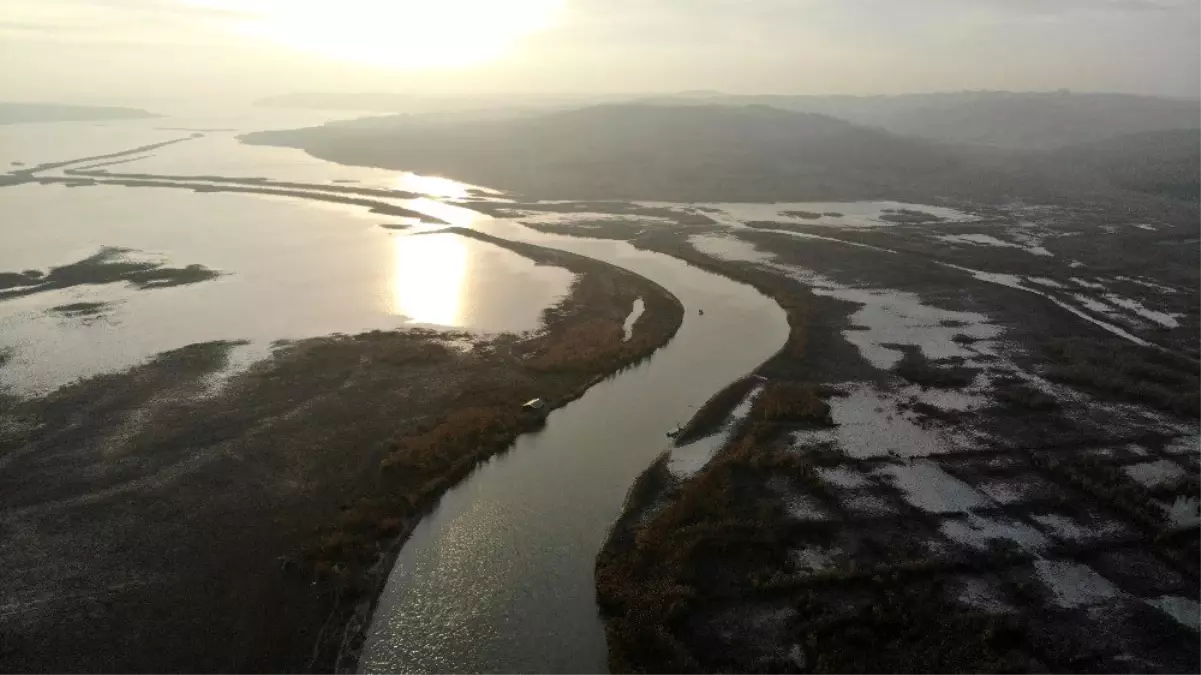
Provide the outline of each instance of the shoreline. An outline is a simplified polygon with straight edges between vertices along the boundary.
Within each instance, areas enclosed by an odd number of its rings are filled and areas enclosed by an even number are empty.
[[[567,268],[578,274],[580,268],[608,267],[622,275],[639,278],[663,294],[651,299],[644,298],[646,308],[635,324],[635,331],[646,316],[649,323],[667,321],[670,331],[665,326],[658,328],[659,338],[640,350],[634,350],[610,371],[596,374],[567,394],[548,402],[540,422],[557,410],[579,399],[596,384],[614,377],[652,357],[657,350],[667,345],[682,321],[683,308],[674,295],[654,282],[603,261],[560,250],[508,240],[465,228],[452,227],[442,230],[504,247],[524,256],[539,255],[543,264],[574,264],[577,269]],[[316,668],[316,670],[343,673],[357,672],[366,634],[394,564],[414,530],[438,505],[442,494],[469,479],[479,462],[508,451],[520,434],[536,430],[536,426],[521,431],[505,442],[502,448],[481,457],[462,475],[448,477],[449,482],[423,505],[419,513],[406,519],[399,532],[369,571],[371,588],[364,598],[352,599],[341,604],[341,612],[350,614],[341,623],[343,629],[330,669]]]
[[[337,510],[325,511],[312,504],[294,517],[292,524],[271,537],[280,541],[307,542],[298,553],[281,555],[276,572],[262,556],[280,548],[265,541],[237,554],[244,562],[219,563],[219,567],[260,568],[236,581],[251,590],[238,593],[244,598],[236,612],[246,617],[231,616],[208,599],[192,608],[212,606],[207,615],[224,616],[227,629],[250,620],[235,643],[219,647],[170,628],[134,618],[147,609],[143,604],[176,603],[187,614],[186,585],[169,584],[155,588],[154,599],[133,600],[142,596],[141,590],[109,591],[121,595],[109,601],[106,621],[115,629],[141,624],[162,635],[155,654],[104,646],[114,669],[123,670],[353,670],[357,665],[354,659],[391,566],[415,526],[436,507],[443,492],[470,476],[478,463],[507,450],[518,435],[540,427],[546,414],[579,398],[594,385],[642,362],[670,341],[682,322],[683,308],[675,296],[657,284],[623,268],[583,256],[459,229],[453,233],[501,246],[540,263],[566,267],[577,275],[571,291],[560,303],[545,310],[543,330],[523,338],[501,336],[476,344],[487,344],[486,351],[471,359],[490,372],[506,372],[506,368],[521,368],[530,382],[512,393],[470,393],[484,405],[495,406],[495,421],[481,428],[482,436],[465,437],[469,452],[450,452],[449,461],[432,482],[419,486],[407,480],[410,470],[375,468],[375,478],[345,483],[363,488],[364,499],[343,507],[342,526],[334,523],[304,535],[305,525],[294,518],[337,519]],[[0,658],[6,669],[29,670],[44,668],[71,670],[93,661],[91,652],[107,642],[102,631],[74,636],[70,625],[9,639],[9,653]],[[216,401],[184,397],[178,405],[203,407],[217,405],[239,418],[253,413],[237,403],[248,385],[264,387],[286,372],[285,382],[295,378],[325,377],[336,372],[327,368],[296,370],[296,357],[286,354],[255,365],[249,373],[236,374]],[[435,339],[438,334],[418,330],[399,335],[383,333],[303,340],[290,350],[292,354],[316,356],[334,349],[348,357],[368,347],[381,358],[394,350],[386,346],[399,340],[423,354],[423,334]],[[109,381],[116,392],[139,373],[169,373],[174,367],[165,363],[136,367],[128,373],[104,375],[52,394],[51,399],[18,401],[19,408],[40,416],[57,415],[60,406],[63,415],[77,406],[66,403],[76,395],[95,401],[86,391]],[[9,482],[33,469],[41,473],[44,459],[23,449],[30,444],[47,442],[33,432],[19,439],[3,439],[7,448],[5,472],[0,479]],[[9,511],[9,519],[54,508],[36,493],[11,493],[8,500],[19,509]],[[538,415],[515,413],[507,407],[530,397],[527,390],[547,396],[547,408]],[[170,419],[171,427],[155,432],[191,448],[185,419]],[[394,444],[438,433],[439,426],[426,421],[411,431],[391,435]],[[558,352],[556,346],[579,335],[593,335],[600,326],[604,328],[584,351]],[[636,297],[644,300],[645,310],[635,324],[631,340],[624,340],[624,322]],[[85,445],[66,444],[54,453],[81,453],[88,463],[95,462]],[[46,606],[22,620],[51,620],[59,613]],[[263,626],[251,615],[274,607],[278,616]],[[211,522],[200,528],[200,539],[212,538],[202,530],[235,526],[234,522]],[[18,577],[26,565],[10,555],[5,561]],[[362,395],[371,402],[370,388],[358,395],[348,391],[345,406]],[[78,498],[78,490],[65,483],[60,490],[71,499]],[[94,523],[104,523],[104,508],[88,517]],[[160,527],[152,518],[141,525],[149,533]],[[206,632],[218,640],[223,631],[218,624]],[[44,583],[52,583],[54,570],[46,570]],[[363,437],[375,444],[390,436]],[[214,415],[199,412],[190,416],[204,420]],[[158,386],[159,375],[153,376],[145,386]],[[209,563],[197,561],[199,575]],[[65,639],[72,647],[50,645]],[[179,359],[196,350],[184,348]],[[133,483],[120,490],[140,490]],[[209,554],[222,558],[221,547]],[[272,598],[251,599],[261,592]],[[130,571],[137,569],[137,561],[130,560]],[[322,548],[337,539],[335,549]],[[305,644],[299,651],[287,646]],[[407,456],[396,456],[403,463],[409,461]],[[191,574],[182,569],[169,574]],[[321,435],[337,432],[322,428]],[[534,382],[546,383],[529,389]],[[226,499],[241,499],[231,494]]]

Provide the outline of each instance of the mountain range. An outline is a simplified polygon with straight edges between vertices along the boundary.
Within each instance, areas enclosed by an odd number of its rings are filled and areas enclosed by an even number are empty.
[[[332,161],[434,174],[545,199],[629,199],[687,201],[751,201],[951,198],[990,201],[1141,193],[1196,202],[1197,127],[1099,136],[1102,125],[1093,124],[1085,142],[1036,150],[934,140],[813,112],[798,112],[760,104],[656,103],[608,104],[495,119],[448,122],[419,115],[384,116],[299,130],[262,132],[242,137],[246,142],[297,147]],[[1150,116],[1144,126],[1182,122],[1173,118]],[[1092,119],[1119,119],[1120,113],[1092,113]]]
[[[692,91],[660,96],[482,96],[436,97],[380,93],[336,94],[306,93],[279,96],[259,101],[258,105],[403,113],[424,122],[502,119],[611,103],[640,103],[664,106],[701,105],[745,106],[764,105],[783,110],[822,114],[897,134],[945,143],[1028,150],[1073,145],[1125,134],[1201,127],[1201,102],[1194,100],[1104,93],[975,91],[875,96],[734,95],[707,91]]]

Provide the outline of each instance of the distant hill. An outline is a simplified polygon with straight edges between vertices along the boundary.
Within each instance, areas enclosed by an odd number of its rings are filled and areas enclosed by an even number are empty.
[[[0,124],[12,124],[42,122],[113,120],[124,119],[137,119],[158,117],[159,115],[143,110],[130,108],[37,103],[0,102]]]
[[[450,125],[413,124],[410,118],[398,117],[390,128],[386,118],[374,118],[369,125],[344,124],[292,131],[255,133],[242,138],[247,142],[293,146],[333,161],[451,176],[468,182],[544,198],[706,200],[858,199],[947,194],[972,181],[999,186],[1000,182],[985,180],[953,153],[919,140],[908,139],[823,115],[785,111],[763,106],[714,106],[621,104],[596,106],[517,119]]]
[[[1132,134],[1036,154],[1028,160],[1032,166],[1045,173],[1074,173],[1094,176],[1117,188],[1196,203],[1201,201],[1201,129],[1183,129]]]
[[[1011,149],[1041,149],[1087,143],[1117,136],[1147,132],[1201,127],[1201,105],[1199,101],[1116,94],[1053,92],[1018,93],[1010,92],[969,91],[965,92],[884,96],[699,95],[688,93],[652,99],[652,103],[731,104],[762,104],[788,110],[826,114],[860,124],[876,126],[899,135],[913,136],[950,144],[966,144]]]
[[[895,116],[885,126],[891,131],[945,142],[1029,149],[1033,149],[1089,143],[1117,136],[1148,132],[1201,127],[1201,106],[1198,102],[1111,94],[1064,94],[1008,95],[904,112]]]
[[[1201,101],[1117,94],[1034,92],[974,91],[874,96],[736,95],[700,90],[651,97],[627,95],[567,96],[510,95],[431,97],[397,93],[296,93],[262,99],[256,105],[275,107],[353,110],[438,116],[446,123],[505,119],[601,104],[630,103],[663,106],[736,106],[765,105],[784,110],[826,115],[864,126],[873,126],[895,134],[955,145],[970,145],[998,149],[1039,150],[1089,143],[1113,137],[1155,131],[1201,128]]]

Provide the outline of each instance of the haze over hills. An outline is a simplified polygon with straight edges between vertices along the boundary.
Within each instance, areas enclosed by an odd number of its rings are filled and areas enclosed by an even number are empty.
[[[0,102],[0,124],[10,124],[65,121],[84,121],[151,118],[159,116],[146,110],[130,108],[103,106],[90,106],[44,103]]]
[[[791,112],[765,107],[621,105],[598,106],[519,119],[444,126],[412,124],[402,117],[390,128],[379,118],[366,125],[336,125],[290,132],[264,132],[243,137],[249,142],[294,145],[326,159],[443,175],[541,198],[595,198],[697,200],[737,200],[868,197],[919,190],[951,180],[966,168],[954,155],[923,142],[902,138],[823,115]]]
[[[601,103],[634,102],[660,105],[766,105],[784,110],[824,114],[858,124],[879,127],[896,134],[949,143],[1020,149],[1041,149],[1084,143],[1125,134],[1201,127],[1201,101],[1132,95],[1058,92],[1010,92],[978,91],[876,96],[732,95],[708,91],[690,91],[662,96],[530,96],[434,98],[386,93],[341,94],[302,93],[278,96],[259,101],[259,105],[406,113],[455,112],[457,118],[467,119],[464,110],[480,111],[476,118],[499,118]]]
[[[1056,149],[1032,159],[1031,164],[1045,171],[1067,172],[1072,171],[1094,175],[1119,188],[1193,202],[1197,202],[1201,186],[1201,129],[1178,129],[1125,135],[1085,144]]]
[[[1200,101],[1119,94],[1054,92],[968,92],[880,96],[769,96],[683,95],[659,100],[677,102],[681,100],[707,104],[762,104],[789,110],[827,114],[861,124],[880,127],[894,133],[947,143],[966,144],[1018,149],[1042,149],[1090,142],[1120,135],[1162,130],[1198,128],[1201,124],[1201,105]]]
[[[342,93],[296,92],[265,97],[255,101],[254,105],[259,107],[325,110],[354,110],[374,112],[411,113],[438,111],[451,111],[458,112],[474,109],[504,108],[515,109],[573,107],[604,102],[624,101],[635,97],[623,95],[573,95],[569,94],[549,95],[478,95],[436,96],[389,92],[354,92]]]
[[[254,101],[255,106],[274,108],[287,108],[380,111],[385,112],[397,112],[407,110],[419,101],[420,97],[408,94],[373,92],[330,94],[314,92],[297,92],[265,97]]]

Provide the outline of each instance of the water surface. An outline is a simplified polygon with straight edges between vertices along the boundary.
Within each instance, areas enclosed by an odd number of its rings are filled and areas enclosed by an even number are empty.
[[[546,429],[520,438],[509,452],[492,460],[443,498],[437,509],[421,523],[397,560],[370,628],[360,668],[368,672],[605,672],[607,654],[603,628],[595,603],[594,560],[632,482],[670,443],[665,434],[717,390],[758,366],[784,343],[788,328],[779,307],[753,289],[695,269],[662,255],[636,251],[629,244],[542,235],[505,221],[477,223],[493,234],[566,249],[618,264],[662,284],[681,299],[688,311],[677,337],[649,362],[590,389],[583,398],[551,414]]]
[[[132,249],[128,257],[181,268],[195,263],[222,273],[217,279],[183,286],[142,290],[126,284],[86,284],[0,301],[0,346],[10,357],[0,374],[0,385],[25,393],[44,393],[77,378],[129,368],[162,351],[207,340],[249,340],[257,359],[268,355],[273,341],[416,326],[462,329],[478,333],[522,332],[540,328],[542,311],[565,295],[574,275],[558,267],[540,266],[504,248],[449,234],[425,234],[421,229],[389,230],[379,225],[398,221],[357,207],[292,198],[228,193],[197,193],[186,189],[24,184],[0,188],[0,205],[6,216],[0,248],[0,272],[40,271],[81,261],[107,246]],[[189,153],[222,155],[226,146],[204,137],[159,150],[164,156],[189,148]],[[86,315],[55,311],[59,306],[98,302],[102,307]],[[309,164],[328,164],[308,157]]]
[[[371,626],[362,667],[371,671],[581,672],[606,670],[606,646],[592,579],[595,557],[634,479],[669,445],[665,434],[715,391],[755,368],[784,343],[788,328],[775,303],[750,288],[622,242],[573,239],[537,233],[510,221],[495,220],[443,200],[465,195],[463,185],[409,174],[334,165],[293,150],[238,145],[229,132],[212,132],[109,169],[122,172],[253,177],[324,184],[390,187],[428,194],[428,198],[394,202],[448,222],[609,261],[658,282],[680,298],[688,312],[677,337],[649,361],[591,388],[583,398],[551,414],[544,430],[520,437],[509,452],[489,462],[445,497],[404,546]],[[80,260],[104,246],[123,246],[178,267],[198,263],[225,273],[215,280],[167,289],[135,290],[125,285],[81,286],[0,302],[0,345],[16,348],[0,382],[33,390],[51,388],[75,376],[127,367],[165,349],[208,339],[249,339],[252,348],[237,356],[244,365],[263,355],[252,349],[277,339],[423,324],[492,331],[529,329],[543,308],[565,292],[572,276],[487,244],[425,229],[387,230],[379,225],[394,221],[359,208],[287,197],[193,192],[181,189],[23,185],[0,189],[0,205],[10,217],[0,252],[0,270],[44,269]],[[84,133],[91,139],[67,154],[71,133],[42,137],[56,148],[17,153],[29,164],[111,152],[178,136],[157,127],[241,127],[249,125],[167,119],[127,124],[128,134]],[[102,315],[67,315],[52,308],[80,302],[107,302]]]

